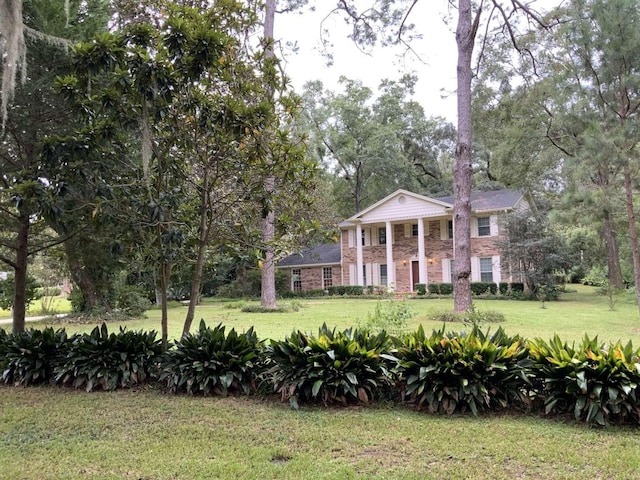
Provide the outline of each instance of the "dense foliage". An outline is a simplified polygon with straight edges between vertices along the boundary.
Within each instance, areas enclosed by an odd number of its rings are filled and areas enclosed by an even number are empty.
[[[586,335],[581,344],[570,346],[556,335],[548,342],[538,339],[529,342],[530,355],[534,362],[533,374],[540,384],[541,395],[544,399],[546,413],[570,413],[578,420],[584,420],[591,424],[603,425],[610,422],[617,423],[640,423],[640,399],[638,389],[640,382],[640,350],[635,350],[630,342],[623,346],[620,342],[605,347],[595,338],[590,340]]]
[[[274,387],[284,400],[288,399],[294,408],[298,408],[299,402],[321,401],[326,405],[330,404],[369,403],[380,389],[391,384],[391,375],[385,354],[390,349],[390,337],[383,331],[375,335],[364,329],[349,329],[342,331],[331,330],[324,323],[316,336],[296,331],[281,341],[272,341],[267,348],[267,357],[273,364],[272,372]]]
[[[173,393],[216,395],[265,393],[268,387],[296,409],[303,403],[321,403],[325,405],[366,405],[375,400],[399,400],[413,408],[430,412],[450,414],[467,411],[475,414],[512,408],[563,416],[569,415],[591,425],[624,424],[640,426],[640,350],[620,342],[606,346],[587,337],[578,345],[568,345],[556,336],[548,342],[538,339],[527,341],[518,336],[509,336],[501,328],[491,335],[475,325],[468,331],[446,333],[441,329],[426,335],[422,327],[396,340],[384,331],[376,333],[360,328],[337,331],[323,325],[316,335],[295,331],[280,342],[272,340],[266,348],[253,330],[238,335],[233,328],[227,335],[223,325],[210,329],[202,320],[198,332],[185,336],[163,355],[155,332],[123,331],[109,334],[104,324],[88,334],[67,337],[65,331],[49,328],[9,334],[0,329],[0,365],[3,383],[26,386],[39,383],[57,383],[87,390],[128,388],[145,383],[158,383]]]
[[[214,328],[207,327],[202,319],[196,333],[186,335],[165,355],[160,379],[172,392],[180,392],[223,395],[230,393],[255,393],[257,386],[257,379],[262,368],[261,355],[262,345],[252,327],[246,332],[239,334],[233,328],[225,335],[225,327],[220,324]]]
[[[61,329],[55,330],[50,327],[41,330],[29,329],[25,331],[8,335],[0,336],[0,364],[3,368],[2,379],[5,384],[27,385],[54,381],[54,368],[58,361],[67,351],[69,343],[74,338],[67,338],[66,332]]]
[[[403,394],[412,404],[432,412],[450,413],[469,410],[474,413],[507,407],[524,402],[526,388],[529,383],[527,372],[530,362],[525,342],[517,336],[509,337],[501,328],[491,336],[475,327],[468,333],[453,333],[445,334],[443,330],[435,331],[428,337],[420,326],[416,332],[406,337],[397,352]]]
[[[55,370],[55,381],[64,384],[90,391],[95,389],[112,390],[119,388],[127,388],[144,383],[152,376],[162,350],[160,341],[156,339],[156,331],[128,331],[121,327],[118,333],[109,333],[105,323],[100,327],[95,327],[90,334],[85,334],[75,337],[68,346],[64,355],[59,358]]]

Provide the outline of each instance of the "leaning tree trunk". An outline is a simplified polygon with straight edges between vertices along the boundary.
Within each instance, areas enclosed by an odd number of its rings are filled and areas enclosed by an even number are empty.
[[[184,336],[189,333],[195,314],[195,309],[198,303],[201,292],[202,278],[202,274],[206,249],[211,229],[211,222],[207,222],[207,217],[209,198],[209,180],[207,168],[205,170],[202,182],[202,193],[200,209],[200,216],[198,234],[198,248],[194,274],[193,278],[187,314],[184,322],[182,335]]]
[[[456,40],[458,51],[457,74],[457,102],[458,124],[456,155],[454,166],[454,252],[455,264],[454,287],[454,310],[459,313],[470,309],[472,305],[470,284],[471,278],[470,241],[471,205],[470,201],[472,177],[471,160],[472,128],[471,105],[471,88],[472,74],[471,63],[474,45],[475,34],[477,26],[472,22],[471,0],[459,0],[458,23],[456,33]]]
[[[276,308],[275,269],[275,250],[273,245],[273,241],[275,237],[275,217],[271,200],[275,186],[275,179],[270,172],[268,176],[264,181],[265,201],[263,207],[262,230],[262,239],[264,246],[264,257],[262,265],[261,306],[269,308]],[[266,47],[265,57],[268,62],[274,57],[273,47],[274,25],[276,0],[267,0],[265,6],[264,39]],[[268,147],[269,141],[268,137],[263,139],[266,147],[265,150],[268,161],[272,161],[270,149]],[[273,101],[273,91],[269,87],[267,90],[268,101]]]
[[[14,287],[13,310],[12,319],[13,317],[13,333],[19,333],[25,331],[26,306],[26,288],[28,261],[28,255],[29,215],[21,213],[19,217],[19,223],[17,239],[16,260],[14,268],[15,282]]]

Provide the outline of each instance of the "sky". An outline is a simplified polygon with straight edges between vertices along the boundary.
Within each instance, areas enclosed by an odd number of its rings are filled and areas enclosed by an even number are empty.
[[[347,36],[350,30],[339,15],[326,18],[336,3],[331,0],[316,1],[316,12],[277,15],[275,22],[275,36],[281,43],[290,42],[296,44],[299,50],[298,54],[287,54],[285,70],[297,92],[301,92],[305,81],[322,80],[327,89],[340,91],[338,80],[341,74],[351,79],[358,79],[375,91],[382,79],[398,79],[403,73],[414,72],[418,77],[414,99],[422,103],[427,116],[440,116],[455,124],[457,116],[455,95],[457,50],[455,40],[455,27],[457,11],[449,9],[448,0],[429,0],[418,2],[411,18],[424,38],[411,44],[416,54],[399,55],[405,50],[401,48],[378,48],[369,54],[361,52]],[[321,24],[329,31],[329,39],[334,45],[331,50],[335,58],[333,66],[328,66],[322,55]],[[561,0],[539,0],[535,3],[541,8],[547,9],[551,6],[559,4]]]

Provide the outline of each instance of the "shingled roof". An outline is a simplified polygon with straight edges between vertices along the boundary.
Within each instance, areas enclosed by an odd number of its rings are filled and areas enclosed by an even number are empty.
[[[322,264],[326,265],[331,264],[340,264],[341,258],[340,243],[329,243],[320,245],[304,250],[300,253],[291,255],[285,258],[278,263],[278,267],[285,267],[302,266]]]
[[[523,193],[519,191],[504,189],[506,190],[500,190],[477,192],[471,192],[471,209],[474,211],[500,210],[514,208],[517,203],[522,199]],[[437,200],[453,205],[454,201],[454,196],[448,196],[446,197],[439,197]]]

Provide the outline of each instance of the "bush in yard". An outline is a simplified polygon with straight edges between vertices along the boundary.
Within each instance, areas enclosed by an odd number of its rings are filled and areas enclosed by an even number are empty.
[[[264,367],[261,355],[263,345],[251,327],[247,332],[239,334],[233,329],[225,336],[225,327],[220,324],[213,329],[206,326],[205,321],[201,320],[198,331],[184,336],[164,357],[160,379],[171,391],[178,392],[224,395],[231,393],[239,393],[250,394],[256,391],[257,380]]]
[[[406,337],[396,353],[399,363],[400,384],[403,391],[403,398],[418,408],[424,408],[431,412],[446,413],[469,410],[475,415],[480,412],[526,403],[528,384],[527,372],[530,365],[526,343],[519,336],[510,337],[500,328],[491,336],[475,327],[467,334],[450,333],[445,334],[443,330],[435,331],[427,337],[421,325],[417,331]]]
[[[415,314],[406,299],[399,301],[395,300],[381,301],[377,302],[374,312],[368,314],[366,319],[363,324],[363,328],[375,332],[385,331],[392,335],[401,336],[406,332],[409,320],[415,316]]]
[[[57,364],[60,357],[64,355],[70,342],[76,337],[67,338],[66,332],[62,329],[54,330],[50,326],[42,330],[29,329],[23,332],[8,334],[2,343],[4,361],[0,360],[0,364],[3,368],[2,379],[5,384],[27,385],[54,381],[54,368]]]
[[[586,336],[578,347],[570,346],[556,335],[548,343],[538,338],[529,342],[530,355],[533,360],[533,373],[538,381],[539,392],[544,401],[546,413],[572,414],[576,420],[582,420],[593,425],[604,425],[608,423],[640,423],[640,407],[638,385],[640,385],[640,350],[635,350],[630,342],[623,346],[620,342],[610,345],[606,348],[595,339],[590,339]]]
[[[453,292],[453,283],[440,283],[434,282],[428,284],[428,289],[430,294],[445,295],[451,295]]]
[[[283,402],[288,399],[291,405],[297,409],[300,402],[322,401],[325,405],[359,403],[367,404],[379,393],[392,384],[392,375],[388,368],[392,358],[387,353],[390,347],[390,337],[383,331],[375,335],[364,329],[349,329],[342,331],[330,330],[325,323],[319,330],[318,337],[296,331],[281,341],[273,340],[266,350],[267,357],[274,367],[270,371],[275,391],[281,394]]]
[[[156,331],[128,331],[121,327],[119,333],[109,333],[105,323],[100,327],[95,327],[90,334],[85,334],[75,337],[68,347],[66,354],[55,368],[55,378],[57,382],[77,388],[84,388],[88,392],[99,388],[103,390],[114,390],[118,388],[127,388],[146,382],[153,374],[162,353],[161,341],[156,338]]]

